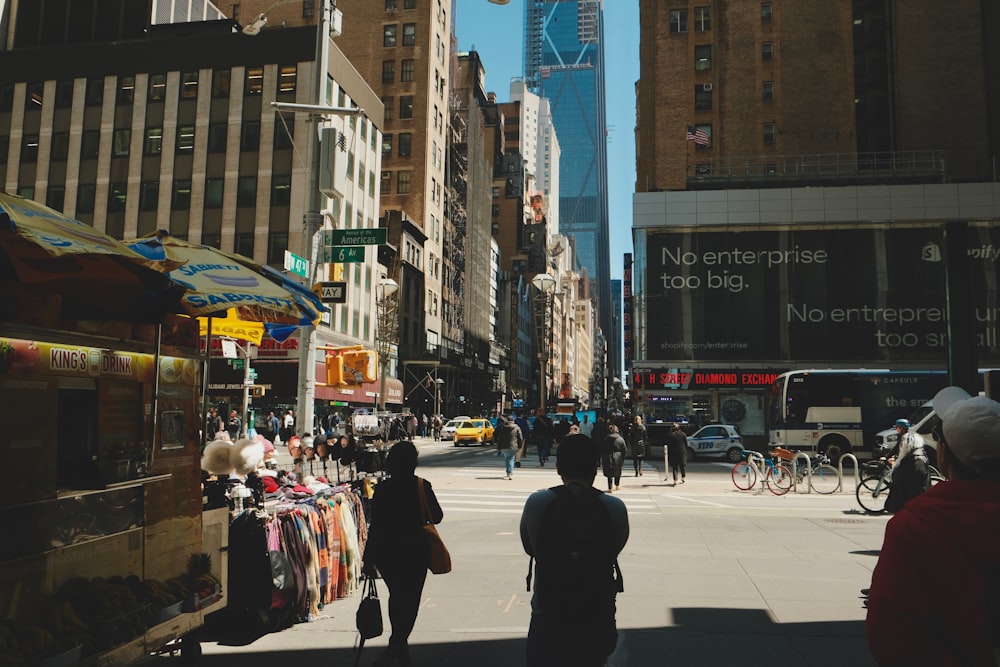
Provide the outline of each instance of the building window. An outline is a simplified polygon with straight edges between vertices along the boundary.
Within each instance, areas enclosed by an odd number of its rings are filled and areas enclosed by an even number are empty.
[[[694,91],[694,95],[695,111],[706,111],[712,109],[712,84],[695,84]]]
[[[397,194],[408,194],[410,191],[410,180],[411,172],[407,171],[399,171],[397,174]]]
[[[404,10],[411,10],[416,8],[416,0],[404,0]]]
[[[249,232],[243,232],[235,234],[234,243],[234,252],[245,257],[253,257],[254,234]]]
[[[104,79],[88,79],[86,88],[85,101],[85,106],[101,106],[103,102],[104,84]]]
[[[252,207],[256,205],[257,183],[257,176],[243,176],[238,179],[237,184],[237,207]]]
[[[406,59],[402,61],[401,65],[400,82],[414,82],[415,60],[411,59]]]
[[[393,112],[394,110],[394,97],[390,96],[380,98],[384,107],[384,120],[394,120]]]
[[[123,76],[118,78],[118,89],[116,101],[117,105],[130,105],[134,103],[134,96],[135,80],[134,76]]]
[[[287,232],[273,232],[269,234],[267,258],[268,263],[273,264],[281,264],[284,260],[284,253],[288,248],[288,236]]]
[[[765,102],[770,102],[774,100],[774,85],[773,81],[762,81],[762,100]]]
[[[127,184],[122,182],[114,182],[109,184],[108,212],[122,212],[125,210],[127,190]]]
[[[65,187],[61,185],[50,185],[47,190],[45,205],[58,211],[63,211],[65,200]]]
[[[695,70],[698,71],[703,71],[710,70],[712,66],[712,49],[711,45],[696,45],[694,48]]]
[[[294,124],[282,122],[279,117],[279,122],[276,122],[274,128],[274,150],[288,150],[293,148]]]
[[[43,103],[44,91],[42,84],[28,84],[27,93],[25,99],[25,110],[28,111],[41,108]]]
[[[213,70],[212,89],[212,96],[215,98],[228,98],[230,93],[231,83],[231,70]]]
[[[99,151],[100,141],[100,130],[87,130],[82,133],[81,144],[81,160],[97,159]]]
[[[355,168],[355,155],[353,151],[348,152],[346,170],[346,175],[349,180],[354,180]]]
[[[711,163],[704,163],[700,164],[695,164],[695,172],[697,176],[709,176],[713,173],[713,169]]]
[[[385,11],[389,12],[398,10],[398,0],[385,0]]]
[[[242,126],[240,151],[254,152],[259,150],[260,142],[260,121],[244,121]]]
[[[127,129],[117,129],[113,131],[112,150],[112,157],[119,157],[128,156],[129,150],[131,135],[131,130]]]
[[[706,6],[694,7],[694,30],[697,32],[705,32],[711,30],[711,18],[710,7]]]
[[[403,25],[402,46],[415,46],[416,27],[415,23],[404,23]]]
[[[77,197],[76,214],[91,214],[94,212],[96,196],[96,184],[81,184],[78,186]]]
[[[198,72],[186,72],[181,74],[181,78],[180,97],[183,99],[194,99],[197,97],[198,89]]]
[[[12,110],[13,106],[14,87],[11,83],[7,85],[0,85],[0,112],[8,112]]]
[[[773,19],[773,3],[761,3],[761,23],[771,23]]]
[[[302,0],[302,18],[313,18],[315,14],[315,0]]]
[[[673,34],[687,33],[687,9],[677,9],[675,10],[669,10],[669,32]]]
[[[165,100],[166,84],[166,75],[161,73],[162,74],[154,74],[150,75],[149,83],[148,98],[148,102],[161,102]]]
[[[223,204],[224,180],[221,178],[208,178],[205,182],[204,206],[206,209],[221,208]]]
[[[73,81],[58,81],[56,85],[55,104],[55,108],[69,108],[72,106],[73,88]]]
[[[762,42],[761,47],[761,56],[762,60],[766,61],[770,61],[774,59],[774,48],[772,42]]]
[[[145,155],[159,155],[162,150],[162,146],[163,132],[162,127],[150,127],[146,129],[143,151]]]
[[[381,171],[380,190],[380,194],[387,195],[391,194],[390,190],[391,186],[391,179],[392,171]]]
[[[187,210],[190,208],[191,196],[191,181],[186,179],[174,180],[171,204],[172,210]]]
[[[492,197],[495,198],[499,198],[500,196],[500,189],[497,185],[492,188]]]
[[[412,133],[399,133],[398,156],[401,157],[409,157],[411,154],[411,147]]]
[[[57,132],[52,134],[50,158],[52,162],[63,162],[68,159],[69,139],[69,132]],[[4,153],[1,159],[6,159],[6,151]]]
[[[375,197],[375,179],[374,172],[370,171],[368,173],[368,193],[369,197]]]
[[[290,175],[284,174],[274,174],[272,177],[271,206],[289,206],[291,198],[291,179]]]
[[[188,154],[193,152],[195,132],[195,127],[191,124],[177,127],[177,141],[176,152],[179,154]]]
[[[154,211],[158,208],[159,180],[152,180],[150,181],[142,181],[140,185],[139,208],[140,211]]]
[[[209,232],[203,230],[201,240],[201,245],[209,246],[217,249],[221,249],[221,235],[218,233]]]
[[[246,85],[245,94],[250,95],[260,95],[263,91],[263,67],[252,67],[246,69]]]
[[[297,83],[297,70],[296,65],[281,65],[278,74],[278,94],[286,94],[295,92]]]
[[[775,143],[776,133],[776,128],[774,122],[763,123],[763,140],[765,144],[771,144]]]
[[[385,60],[382,64],[382,83],[385,84],[394,83],[395,79],[395,60]]]
[[[400,96],[399,111],[399,119],[409,119],[413,117],[413,96]]]
[[[395,47],[397,39],[397,24],[387,24],[383,26],[383,47]]]
[[[226,151],[227,139],[228,126],[224,123],[213,123],[208,126],[207,147],[208,153],[221,153]]]

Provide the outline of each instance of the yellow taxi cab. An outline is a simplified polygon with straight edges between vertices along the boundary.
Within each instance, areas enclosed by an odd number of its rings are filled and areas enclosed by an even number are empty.
[[[488,419],[473,418],[462,421],[458,426],[455,432],[454,439],[454,445],[458,446],[465,443],[486,444],[493,441],[494,428]]]

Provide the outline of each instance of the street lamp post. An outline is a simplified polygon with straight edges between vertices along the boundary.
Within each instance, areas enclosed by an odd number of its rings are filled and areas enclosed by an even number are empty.
[[[391,278],[381,278],[376,287],[377,326],[376,333],[376,351],[378,355],[380,378],[380,388],[377,407],[380,411],[385,409],[385,385],[392,345],[395,339],[396,323],[396,301],[394,297],[399,288],[398,283]]]
[[[440,397],[441,387],[445,381],[438,377],[434,379],[435,387],[435,415],[440,415]]]
[[[538,293],[535,299],[536,309],[535,313],[539,364],[540,368],[539,404],[544,413],[546,407],[546,398],[548,374],[549,345],[550,311],[550,299],[556,284],[556,279],[547,273],[535,275],[531,282]]]

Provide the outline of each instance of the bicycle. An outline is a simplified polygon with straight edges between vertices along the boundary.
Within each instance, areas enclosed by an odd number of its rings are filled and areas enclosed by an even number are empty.
[[[791,489],[792,483],[792,475],[788,468],[781,464],[776,464],[773,459],[755,451],[741,450],[741,461],[735,464],[732,470],[732,478],[735,486],[741,490],[751,490],[756,484],[759,477],[762,487],[760,494],[765,486],[775,495],[783,495]]]
[[[809,488],[814,492],[825,495],[833,494],[841,488],[842,481],[838,470],[832,465],[829,457],[821,453],[808,460],[806,465],[794,467],[794,486],[802,485],[808,476]],[[789,459],[794,461],[794,453],[784,449],[793,458]],[[778,451],[779,458],[788,458]]]
[[[886,459],[867,462],[862,471],[862,475],[856,489],[856,497],[860,506],[869,514],[879,514],[885,512],[885,504],[891,489],[892,464]],[[943,475],[933,466],[928,466],[932,486],[945,479]]]

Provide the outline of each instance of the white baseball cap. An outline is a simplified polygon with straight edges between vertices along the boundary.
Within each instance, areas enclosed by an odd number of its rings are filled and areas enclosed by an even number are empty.
[[[948,447],[958,460],[969,466],[988,460],[1000,460],[1000,403],[983,396],[972,397],[960,387],[950,386],[941,390],[933,399],[933,407],[942,420],[942,431]]]

